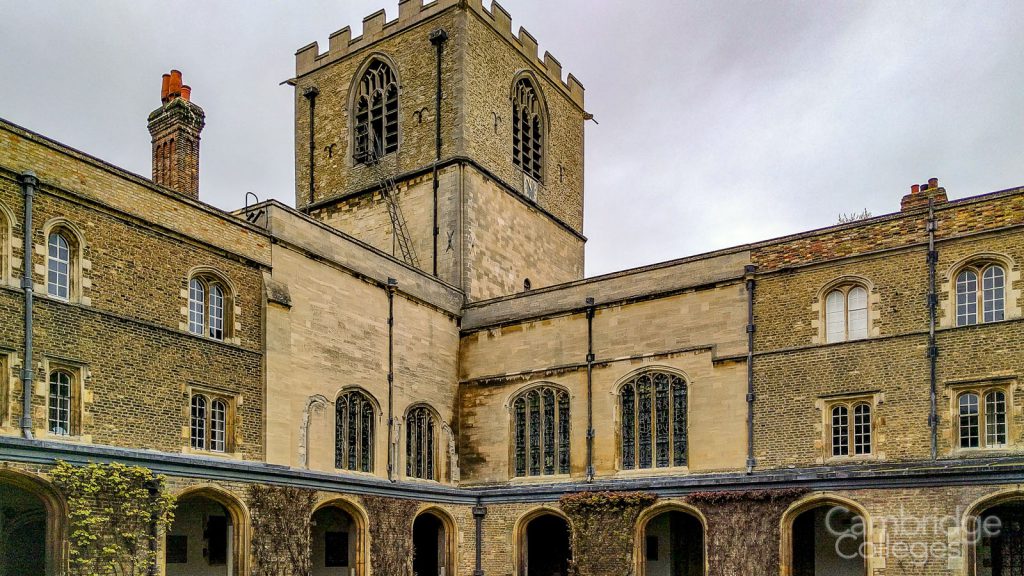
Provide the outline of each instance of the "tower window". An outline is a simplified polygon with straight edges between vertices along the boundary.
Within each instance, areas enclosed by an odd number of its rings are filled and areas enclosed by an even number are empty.
[[[382,61],[374,60],[361,78],[355,103],[355,137],[354,156],[357,161],[370,164],[383,156],[398,151],[398,84],[392,68]]]
[[[540,99],[537,92],[528,78],[521,78],[515,85],[513,93],[513,163],[527,175],[538,181],[542,180],[544,130]]]

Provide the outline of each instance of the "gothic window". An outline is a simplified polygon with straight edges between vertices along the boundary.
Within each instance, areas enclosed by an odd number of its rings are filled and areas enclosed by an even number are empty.
[[[831,456],[836,457],[859,456],[870,456],[873,451],[872,439],[873,435],[872,412],[871,404],[862,400],[848,400],[838,403],[832,403],[829,412],[829,421]]]
[[[826,341],[830,343],[861,339],[868,337],[868,291],[861,285],[850,285],[831,290],[826,297]]]
[[[541,386],[519,394],[512,402],[513,422],[514,429],[513,441],[515,477],[548,475],[569,473],[570,453],[570,415],[569,396],[567,392],[559,388],[551,386]]]
[[[72,434],[72,404],[73,376],[68,372],[61,370],[52,371],[49,377],[48,418],[48,431],[53,435],[66,436]]]
[[[512,107],[513,125],[513,163],[522,170],[525,174],[538,181],[542,180],[543,156],[544,126],[540,97],[529,78],[524,77],[518,80],[514,86]]]
[[[418,406],[409,412],[406,419],[406,476],[416,478],[431,480],[439,480],[436,468],[436,438],[438,425],[432,411],[424,406]]]
[[[1006,393],[1002,388],[963,392],[957,398],[958,420],[958,447],[963,448],[998,448],[1005,447],[1007,443],[1007,416]]]
[[[1003,321],[1005,312],[1005,298],[1006,280],[1004,268],[998,265],[984,265],[965,268],[956,276],[956,326],[973,325],[979,323],[979,310],[981,310],[980,321],[985,323]]]
[[[340,469],[364,472],[372,472],[374,435],[376,408],[368,396],[361,391],[352,390],[342,393],[336,401],[335,446],[335,467]]]
[[[363,75],[359,83],[355,103],[355,136],[354,157],[358,162],[371,163],[383,156],[398,151],[398,84],[394,73],[389,65],[380,60],[374,60]]]
[[[655,371],[642,373],[625,383],[620,392],[622,425],[621,436],[622,468],[627,469],[645,469],[687,465],[687,383],[681,378],[673,374]]]
[[[47,292],[50,296],[64,300],[69,300],[71,292],[72,262],[71,244],[66,235],[60,232],[51,232],[48,238],[47,279]]]
[[[229,403],[223,398],[212,398],[204,394],[196,393],[191,396],[189,408],[190,420],[190,445],[191,449],[216,452],[227,452],[227,427],[229,415]]]
[[[224,340],[227,335],[226,313],[228,301],[224,285],[222,281],[211,275],[204,274],[192,277],[189,282],[188,323],[189,332],[196,335],[207,337],[217,340]]]

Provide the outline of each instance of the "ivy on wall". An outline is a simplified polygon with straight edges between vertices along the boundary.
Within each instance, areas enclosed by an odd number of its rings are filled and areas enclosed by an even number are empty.
[[[412,536],[413,523],[419,504],[414,501],[375,496],[364,496],[363,500],[368,516],[371,520],[369,524],[370,540],[370,556],[373,576],[411,576],[411,560],[413,555]]]
[[[252,576],[309,576],[311,569],[311,518],[316,502],[316,493],[311,490],[292,487],[253,484],[248,487],[247,496],[252,528]]]
[[[780,570],[779,563],[780,524],[782,515],[793,502],[808,492],[803,489],[700,492],[689,495],[687,499],[704,513],[707,523],[706,545],[709,575],[777,576]]]
[[[656,495],[643,492],[583,492],[564,496],[560,499],[560,506],[572,522],[573,573],[577,576],[632,576],[634,572],[633,552],[635,524],[640,513],[658,499]]]
[[[60,461],[51,472],[55,486],[61,491],[67,503],[69,514],[68,539],[68,563],[70,576],[142,576],[155,566],[157,558],[157,537],[173,520],[174,497],[164,492],[164,478],[153,473],[150,469],[113,463],[76,466]]]

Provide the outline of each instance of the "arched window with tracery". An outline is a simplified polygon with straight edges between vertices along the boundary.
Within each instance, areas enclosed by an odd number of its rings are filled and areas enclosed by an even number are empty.
[[[964,268],[956,275],[956,326],[976,325],[980,321],[985,323],[1002,321],[1005,316],[1006,273],[1003,267],[997,264],[983,264]]]
[[[192,277],[189,281],[188,326],[190,332],[195,335],[207,337],[217,340],[224,340],[228,334],[228,328],[226,311],[228,302],[227,291],[223,281],[210,274],[201,274]]]
[[[351,390],[340,394],[336,401],[335,452],[335,468],[353,471],[373,472],[374,436],[376,409],[374,404],[364,392],[357,390]]]
[[[512,107],[513,123],[513,163],[522,170],[525,174],[538,181],[542,180],[543,160],[544,125],[542,111],[542,104],[538,93],[529,78],[524,77],[519,79],[514,86]]]
[[[522,392],[512,401],[514,472],[516,477],[561,474],[568,474],[570,470],[570,401],[568,392],[558,387],[545,385]]]
[[[360,80],[354,105],[355,111],[354,134],[355,138],[354,157],[358,162],[371,163],[383,156],[398,151],[398,82],[392,68],[382,60],[375,59],[366,70]]]
[[[439,476],[436,467],[436,452],[438,424],[432,410],[425,406],[418,406],[409,411],[406,418],[406,477],[433,480],[438,480]]]
[[[678,375],[659,371],[650,371],[635,376],[625,383],[620,390],[621,428],[621,456],[623,469],[645,469],[687,465],[687,420],[688,391],[686,382]]]

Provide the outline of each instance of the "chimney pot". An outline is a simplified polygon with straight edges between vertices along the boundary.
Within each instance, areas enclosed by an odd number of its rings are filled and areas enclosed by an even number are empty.
[[[168,98],[173,99],[181,95],[182,82],[182,75],[180,71],[172,69],[171,74]]]
[[[921,191],[926,191],[929,189],[929,185],[926,183],[921,185]]]
[[[915,184],[911,186],[911,192],[912,194],[916,194],[920,192],[920,186],[919,184]]]
[[[168,100],[168,96],[170,83],[171,74],[162,74],[161,97],[161,102],[165,104]]]
[[[936,178],[930,178],[928,182],[928,185],[930,189],[938,188],[938,179]]]
[[[183,85],[181,88],[181,98],[186,101],[190,101],[191,86]]]

